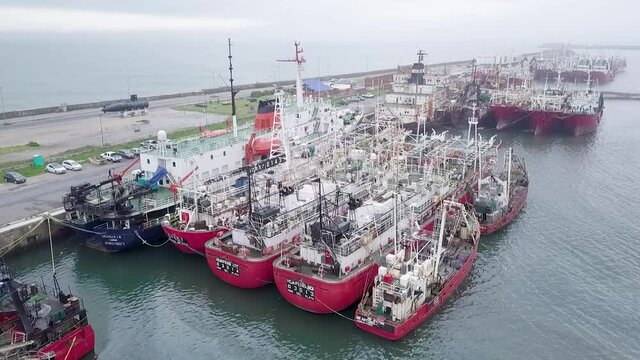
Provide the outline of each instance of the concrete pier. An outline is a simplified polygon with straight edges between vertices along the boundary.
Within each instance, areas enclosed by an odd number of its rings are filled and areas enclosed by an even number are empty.
[[[0,228],[0,256],[12,255],[26,250],[29,248],[41,243],[45,243],[49,241],[49,227],[51,230],[51,236],[53,240],[70,235],[72,230],[70,228],[60,225],[55,221],[46,219],[50,216],[56,219],[64,219],[64,209],[57,209],[50,212],[43,213],[29,218],[15,221],[5,225]]]

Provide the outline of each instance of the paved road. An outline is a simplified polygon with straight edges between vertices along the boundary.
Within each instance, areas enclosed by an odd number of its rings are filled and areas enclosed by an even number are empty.
[[[0,183],[0,204],[4,205],[0,215],[0,225],[47,211],[62,206],[62,196],[69,190],[70,186],[85,182],[96,182],[106,178],[109,170],[118,171],[124,169],[129,163],[127,162],[116,164],[108,164],[100,166],[85,163],[83,170],[78,172],[68,172],[63,175],[45,174],[28,178],[27,183],[19,185],[6,183]],[[351,104],[350,107],[362,106],[367,111],[372,111],[376,101],[372,99],[356,104]],[[64,136],[59,140],[64,142]],[[78,117],[82,120],[87,118]],[[136,169],[135,165],[131,170]]]
[[[115,169],[112,171],[118,171],[124,169],[129,163],[120,163],[113,166],[110,163],[102,166],[97,166],[90,164],[85,165],[83,170],[76,172],[68,172],[62,175],[56,175],[48,173],[38,176],[28,178],[26,183],[18,185],[7,183],[0,184],[0,202],[3,208],[0,212],[0,225],[4,224],[23,218],[57,208],[62,207],[62,198],[64,193],[68,192],[70,186],[84,182],[95,182],[107,178],[109,169]]]
[[[55,113],[11,119],[1,125],[0,138],[0,146],[21,145],[33,140],[42,146],[31,151],[27,151],[0,155],[0,162],[28,160],[35,154],[41,154],[47,156],[63,152],[67,150],[89,145],[100,145],[103,139],[100,133],[101,123],[105,144],[114,144],[127,142],[137,138],[148,137],[155,137],[158,130],[170,131],[190,127],[194,127],[224,121],[227,117],[214,114],[201,114],[194,112],[182,112],[171,109],[178,105],[198,103],[204,100],[204,96],[175,98],[151,102],[148,114],[141,116],[122,118],[117,114],[102,114],[101,109],[89,109],[63,113]],[[217,94],[215,98],[220,99],[230,98],[228,93]],[[248,96],[251,91],[242,91],[238,96]],[[140,131],[134,133],[134,127],[139,127]],[[205,98],[210,99],[211,95]]]

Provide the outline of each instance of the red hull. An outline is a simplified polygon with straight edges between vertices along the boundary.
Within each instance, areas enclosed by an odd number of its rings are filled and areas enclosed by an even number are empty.
[[[509,213],[498,221],[494,223],[490,224],[481,224],[480,228],[482,235],[489,235],[500,230],[510,223],[520,212],[524,206],[526,202],[528,191],[528,187],[522,187],[522,192],[515,195],[517,197],[514,202]],[[518,192],[518,189],[515,190]]]
[[[280,252],[276,252],[272,254],[256,258],[241,256],[226,252],[210,243],[206,247],[206,256],[209,267],[216,277],[225,282],[236,287],[248,289],[262,287],[274,282],[273,262],[280,256]]]
[[[93,328],[89,324],[68,333],[58,340],[47,345],[39,350],[38,353],[43,354],[51,352],[55,352],[55,359],[79,360],[94,350],[95,344],[95,336]]]
[[[203,255],[205,252],[205,242],[219,236],[230,230],[224,228],[217,228],[213,230],[180,230],[169,226],[163,225],[162,228],[176,248],[183,252],[190,254],[198,254]]]
[[[562,125],[565,130],[570,134],[574,136],[580,136],[592,132],[596,130],[600,122],[601,116],[600,114],[575,114],[564,120]]]
[[[432,302],[423,304],[414,314],[398,325],[393,325],[382,322],[379,326],[370,325],[367,321],[370,317],[359,308],[356,310],[355,322],[356,326],[361,329],[389,340],[399,340],[413,330],[436,312],[454,292],[467,277],[477,255],[477,243],[471,254],[457,273],[449,282],[445,284],[441,292]]]
[[[601,84],[613,80],[615,73],[611,71],[603,70],[574,70],[572,71],[568,71],[562,72],[561,76],[564,81],[573,82],[586,82],[590,75],[591,81],[596,81]]]
[[[278,291],[288,302],[301,309],[318,314],[327,314],[343,310],[360,300],[367,289],[372,285],[378,266],[375,262],[363,268],[343,279],[336,281],[327,281],[315,275],[300,274],[288,268],[279,259],[273,267],[275,281]],[[295,293],[296,289],[300,288],[305,287],[307,297]]]
[[[534,131],[535,136],[542,135],[551,133],[559,129],[559,123],[557,117],[562,115],[562,113],[550,111],[538,110],[533,112],[532,112],[530,117],[531,121],[531,125]]]
[[[556,78],[557,76],[557,71],[548,69],[536,69],[534,72],[534,80],[552,80]]]
[[[492,105],[491,108],[496,120],[496,130],[502,130],[511,127],[519,123],[526,115],[519,106],[511,105]]]

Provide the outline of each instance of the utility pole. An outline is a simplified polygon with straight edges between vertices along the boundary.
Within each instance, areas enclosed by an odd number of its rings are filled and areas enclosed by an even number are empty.
[[[104,138],[102,122],[102,114],[99,115],[100,126],[101,142],[103,148],[104,146]]]
[[[127,76],[127,88],[129,98],[131,96],[130,87],[130,76]]]
[[[3,120],[6,120],[6,114],[3,95],[2,89],[3,90],[2,86],[0,86],[0,100],[2,108]]]

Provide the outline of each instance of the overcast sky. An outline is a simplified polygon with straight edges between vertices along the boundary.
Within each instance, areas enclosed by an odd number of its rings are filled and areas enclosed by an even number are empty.
[[[232,0],[228,1],[208,0],[181,0],[169,1],[147,0],[57,0],[54,6],[50,0],[3,0],[0,6],[0,33],[112,33],[159,32],[205,33],[222,39],[231,36],[237,39],[301,39],[309,41],[347,42],[414,41],[425,40],[438,41],[508,39],[537,42],[554,41],[590,43],[636,43],[640,38],[638,19],[640,0],[443,0],[438,1],[424,0],[272,0],[262,1]]]

